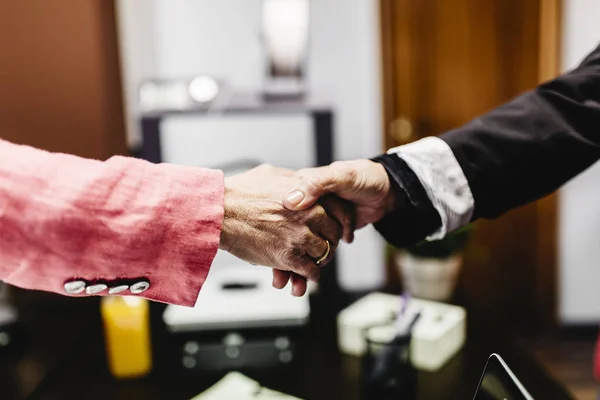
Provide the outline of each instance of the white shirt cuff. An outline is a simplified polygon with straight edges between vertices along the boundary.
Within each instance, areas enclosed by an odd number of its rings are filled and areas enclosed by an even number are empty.
[[[468,224],[471,220],[474,208],[474,199],[467,180],[451,149],[446,142],[439,138],[434,136],[421,139],[412,143],[387,150],[389,154],[397,154],[414,172],[423,186],[431,202],[440,215],[442,223],[440,228],[426,239],[430,240],[441,239],[448,233]]]

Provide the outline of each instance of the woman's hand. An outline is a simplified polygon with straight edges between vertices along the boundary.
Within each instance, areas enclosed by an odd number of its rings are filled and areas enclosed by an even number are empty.
[[[292,211],[284,208],[282,200],[288,188],[299,183],[293,171],[264,165],[225,180],[225,212],[221,236],[220,248],[248,262],[295,273],[292,277],[294,295],[303,295],[306,289],[306,282],[301,277],[316,281],[320,278],[320,268],[328,263],[332,258],[339,241],[345,231],[352,231],[353,217],[349,207],[345,207],[345,202],[329,200],[326,205],[317,204],[303,211]],[[289,276],[283,272],[274,276],[274,286]],[[327,252],[328,244],[328,240],[330,249],[328,256],[317,266],[316,261]]]

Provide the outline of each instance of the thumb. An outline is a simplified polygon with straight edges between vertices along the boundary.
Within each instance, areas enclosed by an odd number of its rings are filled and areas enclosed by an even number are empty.
[[[295,186],[284,195],[283,204],[288,210],[304,210],[312,206],[323,196],[329,193],[336,193],[347,188],[351,185],[354,178],[354,174],[347,172],[342,173],[340,165],[344,163],[335,163],[325,167],[307,169],[298,171],[296,176],[300,178]]]

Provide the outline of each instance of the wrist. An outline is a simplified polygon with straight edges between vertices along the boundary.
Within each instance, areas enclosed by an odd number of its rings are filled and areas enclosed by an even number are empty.
[[[408,199],[405,191],[398,182],[397,182],[386,163],[386,159],[387,155],[381,155],[370,160],[377,164],[378,171],[380,176],[380,180],[385,182],[384,198],[383,201],[384,211],[386,215],[406,205]]]
[[[234,195],[234,191],[231,187],[229,181],[225,178],[224,189],[224,208],[222,225],[221,230],[219,248],[222,250],[228,251],[232,248],[234,240],[233,239],[235,236],[233,232],[233,211],[232,202]]]

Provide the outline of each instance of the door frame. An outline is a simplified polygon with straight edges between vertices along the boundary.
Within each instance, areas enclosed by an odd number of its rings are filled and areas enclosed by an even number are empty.
[[[547,327],[558,327],[558,250],[558,195],[554,193],[536,202],[537,216],[537,226],[536,273],[537,283],[534,295],[535,306],[540,324]],[[553,78],[561,73],[560,61],[562,48],[561,44],[562,28],[562,0],[540,0],[540,17],[538,68],[538,79],[540,83]]]

